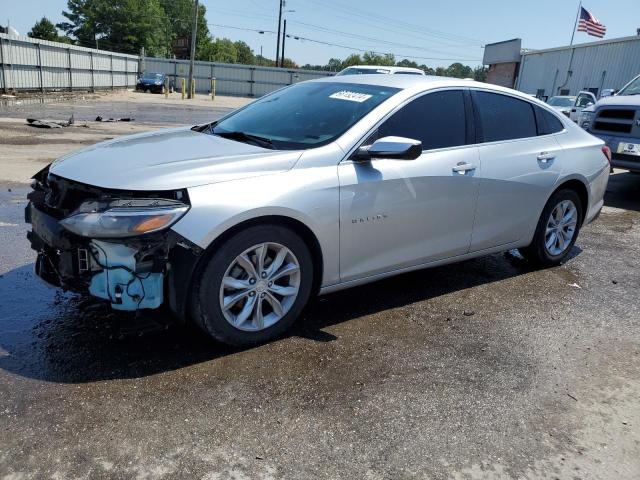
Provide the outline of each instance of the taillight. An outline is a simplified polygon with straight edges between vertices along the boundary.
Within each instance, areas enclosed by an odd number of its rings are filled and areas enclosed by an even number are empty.
[[[612,159],[612,155],[610,147],[606,146],[602,146],[602,151],[605,156],[610,164],[611,164]]]

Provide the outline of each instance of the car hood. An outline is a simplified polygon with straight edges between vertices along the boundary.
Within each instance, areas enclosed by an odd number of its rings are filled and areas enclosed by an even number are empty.
[[[293,167],[301,155],[301,151],[277,151],[193,131],[189,128],[179,128],[128,136],[100,143],[65,156],[55,161],[49,171],[56,175],[85,184],[112,189],[141,190],[170,190],[286,171]]]
[[[622,95],[618,96],[605,97],[599,100],[595,106],[597,108],[608,106],[640,106],[640,95]]]

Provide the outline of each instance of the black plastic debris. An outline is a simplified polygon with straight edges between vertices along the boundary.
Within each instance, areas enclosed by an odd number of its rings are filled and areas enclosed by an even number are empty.
[[[130,122],[134,120],[134,119],[130,117],[118,118],[104,118],[100,116],[97,116],[95,120],[97,122]]]

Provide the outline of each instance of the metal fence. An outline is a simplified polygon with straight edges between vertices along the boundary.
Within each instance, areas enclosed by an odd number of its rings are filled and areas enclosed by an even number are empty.
[[[284,86],[302,81],[335,75],[331,72],[296,69],[286,69],[260,66],[197,61],[194,69],[195,87],[197,92],[206,92],[210,91],[212,79],[216,78],[216,93],[227,95],[234,95],[254,97],[259,97]],[[152,72],[166,73],[177,89],[180,88],[180,79],[188,79],[189,65],[189,60],[153,58],[146,57],[143,61],[142,69]]]
[[[12,91],[60,91],[112,89],[117,88],[133,88],[136,84],[138,73],[144,71],[167,73],[175,87],[180,88],[180,78],[188,78],[189,60],[182,60],[142,57],[28,38],[0,34],[0,90],[6,93]],[[287,85],[301,81],[333,75],[328,72],[209,62],[195,62],[195,87],[197,92],[210,92],[212,78],[216,78],[216,92],[223,95],[260,96]]]
[[[93,90],[131,87],[135,85],[139,66],[139,56],[129,55],[22,37],[18,37],[0,34],[0,87],[4,92],[24,90],[28,91],[75,90]]]

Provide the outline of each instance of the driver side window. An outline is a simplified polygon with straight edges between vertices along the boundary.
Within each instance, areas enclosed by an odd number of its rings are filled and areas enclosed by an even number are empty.
[[[464,95],[462,90],[448,90],[426,94],[412,101],[403,107],[381,125],[378,129],[376,137],[381,138],[389,136],[396,136],[409,138],[422,141],[423,150],[428,150],[466,145],[466,128]]]

